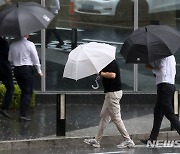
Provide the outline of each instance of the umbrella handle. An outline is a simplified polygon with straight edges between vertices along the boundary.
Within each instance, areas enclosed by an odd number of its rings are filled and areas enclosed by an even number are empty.
[[[94,89],[98,89],[99,88],[99,84],[98,81],[100,78],[100,76],[97,76],[95,80],[96,86],[92,85],[93,90]]]

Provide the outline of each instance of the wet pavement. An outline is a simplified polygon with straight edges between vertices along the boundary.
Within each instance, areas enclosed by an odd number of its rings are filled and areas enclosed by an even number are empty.
[[[122,139],[114,124],[110,123],[105,130],[101,148],[95,149],[83,143],[83,138],[88,137],[93,137],[96,133],[98,128],[99,118],[99,114],[101,110],[102,104],[66,104],[66,137],[56,137],[56,104],[37,104],[34,109],[29,110],[28,114],[32,121],[28,122],[19,122],[18,119],[19,111],[12,110],[8,112],[14,117],[11,119],[6,118],[0,115],[0,140],[8,142],[15,142],[10,146],[20,146],[16,148],[18,149],[8,150],[0,150],[0,154],[67,154],[94,154],[92,153],[101,154],[114,154],[118,153],[139,154],[162,154],[177,153],[180,148],[146,148],[145,146],[139,145],[139,137],[135,136],[134,140],[136,144],[136,147],[132,149],[117,149],[116,144],[122,143]],[[122,117],[129,134],[133,135],[140,134],[149,134],[151,130],[152,126],[153,114],[153,104],[121,104]],[[163,123],[162,121],[161,131],[165,132],[170,130],[170,124],[168,120],[164,118]],[[27,145],[36,146],[35,148],[26,148]],[[18,143],[19,142],[27,141],[23,148],[23,143]],[[42,148],[39,146],[45,143],[45,146]],[[52,145],[59,145],[59,147],[57,146],[52,147],[51,143],[53,143]],[[30,138],[33,143],[32,144],[28,141]],[[38,139],[34,143],[33,139]],[[4,146],[0,141],[0,146]],[[45,142],[41,140],[46,139]],[[52,141],[55,140],[55,143]],[[9,147],[6,145],[8,149]]]
[[[33,109],[29,110],[29,117],[33,120],[29,122],[19,122],[18,119],[19,115],[19,111],[15,111],[13,110],[8,112],[14,117],[11,119],[6,118],[1,115],[0,116],[0,125],[1,123],[0,132],[0,139],[1,141],[10,140],[18,140],[31,139],[38,138],[55,134],[55,123],[56,119],[55,115],[56,115],[55,105],[38,105]]]
[[[43,137],[52,136],[56,136],[56,104],[37,104],[34,109],[29,110],[28,114],[32,121],[28,122],[19,122],[18,119],[19,111],[12,110],[8,112],[14,117],[11,119],[6,118],[0,115],[0,125],[1,123],[0,132],[0,141],[11,140],[18,140],[39,138]],[[99,118],[99,114],[101,110],[102,104],[66,104],[66,136],[71,137],[94,136],[98,128]],[[121,104],[122,116],[127,129],[130,134],[134,134],[149,133],[152,127],[153,114],[153,104]],[[104,133],[106,135],[120,135],[113,123],[110,123],[107,127]],[[164,118],[161,129],[164,130],[170,130],[170,124],[168,120]]]
[[[90,147],[80,148],[70,148],[66,149],[60,148],[48,148],[38,149],[22,150],[4,151],[0,151],[0,154],[179,154],[179,148],[170,147],[166,148],[147,148],[146,146],[142,145],[136,145],[135,147],[131,148],[118,149],[114,144],[114,146],[110,145],[112,146],[107,146],[103,148],[95,148],[88,146]]]
[[[69,150],[61,149],[49,149],[31,150],[18,150],[11,152],[5,152],[1,153],[0,151],[0,154],[179,154],[179,148],[167,148],[163,149],[161,148],[157,149],[153,148],[142,148],[124,149],[117,149],[110,147],[112,148],[96,149],[91,149],[93,148],[85,149],[67,149]]]

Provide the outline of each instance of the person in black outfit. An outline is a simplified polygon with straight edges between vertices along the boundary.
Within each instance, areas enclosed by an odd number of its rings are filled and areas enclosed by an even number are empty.
[[[58,45],[57,43],[56,48],[60,48],[64,43],[60,36],[60,35],[57,30],[56,27],[57,26],[58,14],[60,10],[60,1],[58,0],[51,0],[47,1],[47,4],[49,11],[55,15],[54,19],[53,19],[46,30],[46,46],[47,48],[48,44],[50,41],[51,34],[54,34],[55,37],[58,42]]]
[[[104,89],[105,97],[103,106],[101,110],[100,117],[99,128],[95,138],[91,139],[86,139],[83,141],[87,144],[91,145],[96,148],[99,148],[101,139],[102,139],[103,133],[107,125],[110,121],[114,122],[114,123],[122,136],[123,136],[124,140],[125,141],[118,145],[117,144],[117,148],[133,147],[135,145],[133,141],[130,137],[126,129],[122,119],[121,117],[120,102],[121,99],[123,94],[122,90],[122,86],[120,74],[120,70],[116,60],[114,60],[104,68],[99,74],[102,78],[102,82]]]
[[[6,117],[11,118],[11,117],[7,112],[6,110],[9,109],[9,108],[12,98],[14,92],[14,88],[12,72],[11,66],[9,60],[8,62],[9,45],[7,41],[1,37],[0,38],[0,79],[5,86],[6,88],[6,93],[5,93],[2,105],[0,109],[0,113]]]

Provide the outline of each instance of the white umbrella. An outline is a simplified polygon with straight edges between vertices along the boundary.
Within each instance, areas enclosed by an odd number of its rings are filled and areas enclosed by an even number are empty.
[[[116,47],[103,43],[91,42],[86,44],[80,45],[70,52],[67,62],[64,69],[63,77],[64,77],[76,80],[87,77],[94,74],[97,74],[105,67],[111,62],[115,59]]]

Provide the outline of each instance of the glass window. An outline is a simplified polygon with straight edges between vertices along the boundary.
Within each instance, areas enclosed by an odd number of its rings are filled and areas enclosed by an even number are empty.
[[[92,88],[92,84],[95,84],[96,75],[91,76],[77,81],[69,79],[63,78],[64,67],[68,57],[68,55],[73,48],[77,45],[94,41],[108,43],[116,47],[117,47],[117,57],[121,70],[121,76],[123,84],[123,88],[126,90],[133,90],[133,65],[126,65],[124,60],[120,54],[119,54],[121,46],[127,37],[133,30],[133,2],[130,0],[122,0],[100,1],[78,0],[73,1],[61,0],[60,3],[60,9],[57,14],[53,22],[54,24],[50,24],[46,32],[46,85],[47,91],[96,91]],[[100,87],[98,90],[103,90],[102,88],[101,81],[99,81]],[[51,35],[47,36],[48,31],[51,31]],[[50,4],[46,3],[46,6],[48,9]],[[73,33],[74,28],[77,32]],[[62,39],[63,43],[60,43]]]
[[[46,0],[42,1],[38,0],[32,0],[38,3],[45,2],[46,8],[54,13],[55,17],[46,30],[45,45],[46,70],[45,77],[46,91],[97,91],[92,88],[96,75],[95,75],[76,81],[62,77],[65,65],[69,54],[71,50],[80,44],[86,43],[94,41],[108,43],[116,47],[117,49],[116,57],[118,61],[121,71],[121,76],[124,90],[133,91],[134,81],[134,70],[133,64],[126,64],[123,57],[119,53],[123,43],[134,30],[134,0],[110,0],[104,1],[74,0],[53,0],[61,3],[53,3],[57,5],[52,5],[51,0]],[[138,26],[141,27],[151,24],[169,25],[179,31],[180,21],[180,12],[179,10],[180,2],[176,0],[166,0],[165,2],[162,0],[138,0]],[[138,91],[155,91],[155,79],[151,71],[146,71],[143,64],[138,64]],[[41,31],[40,31],[30,34],[30,40],[34,42],[40,56],[42,48],[41,47]],[[177,63],[177,68],[176,83],[178,89],[179,87],[180,78],[179,71],[180,52],[177,51],[175,55]],[[41,90],[41,84],[40,79],[36,75],[34,84],[35,90]],[[0,3],[0,9],[4,6],[9,4],[18,2],[18,0],[6,0]],[[102,91],[103,89],[100,81],[99,80],[100,87],[98,91]],[[29,0],[25,0],[22,2],[29,2]]]

